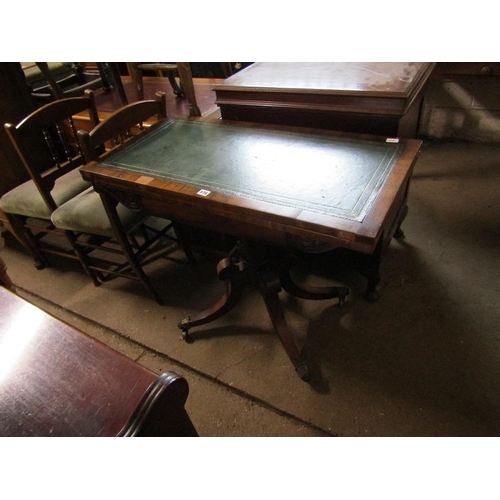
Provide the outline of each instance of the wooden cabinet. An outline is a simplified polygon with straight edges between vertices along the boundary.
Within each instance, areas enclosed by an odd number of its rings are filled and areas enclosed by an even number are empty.
[[[359,133],[367,133],[387,136],[412,138],[417,137],[421,104],[426,83],[434,67],[434,63],[334,63],[256,63],[244,69],[215,86],[216,103],[220,108],[222,118],[227,119],[331,129]]]

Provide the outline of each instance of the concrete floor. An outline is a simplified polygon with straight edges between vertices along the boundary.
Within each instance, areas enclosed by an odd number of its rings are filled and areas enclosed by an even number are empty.
[[[137,283],[119,279],[95,289],[78,264],[64,260],[43,271],[36,270],[27,254],[8,233],[2,255],[21,296],[158,373],[169,370],[184,376],[191,387],[186,407],[200,436],[498,436],[500,432],[500,183],[500,146],[449,142],[426,142],[415,169],[409,200],[410,211],[403,227],[407,238],[393,241],[383,264],[379,302],[369,303],[362,298],[365,280],[353,272],[323,262],[306,264],[298,272],[309,275],[317,283],[332,279],[344,282],[352,290],[343,308],[336,307],[336,301],[311,302],[282,295],[286,315],[298,345],[305,348],[314,377],[310,385],[299,380],[272,328],[259,294],[251,288],[232,312],[211,324],[191,330],[196,342],[189,344],[179,340],[178,321],[192,312],[204,309],[221,296],[223,285],[216,276],[214,261],[202,259],[196,268],[167,261],[156,262],[146,269],[168,305],[160,306],[153,302]]]

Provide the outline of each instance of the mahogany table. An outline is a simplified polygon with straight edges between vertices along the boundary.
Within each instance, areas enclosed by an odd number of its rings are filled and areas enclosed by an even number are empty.
[[[0,286],[0,436],[21,437],[61,436],[65,437],[148,436],[198,436],[184,406],[189,391],[187,381],[170,371],[159,376],[112,349],[56,319]]]
[[[398,62],[370,62],[366,63],[348,62],[290,62],[282,63],[260,62],[252,65],[231,76],[215,87],[216,99],[222,118],[267,123],[325,128],[353,132],[412,138],[417,138],[421,106],[426,84],[436,63]]]
[[[80,169],[83,177],[92,182],[107,204],[114,198],[135,209],[144,209],[152,214],[194,226],[235,236],[239,241],[232,254],[218,262],[218,275],[226,284],[226,293],[214,306],[198,315],[186,318],[178,324],[187,340],[189,329],[214,320],[234,307],[247,284],[256,285],[261,292],[274,327],[290,359],[301,377],[308,380],[307,364],[295,344],[282,312],[278,295],[282,289],[302,298],[323,300],[337,298],[342,302],[350,290],[342,286],[318,288],[301,286],[290,278],[290,249],[312,252],[324,252],[341,247],[365,257],[360,270],[368,279],[367,296],[375,298],[381,255],[406,215],[408,190],[412,170],[421,146],[421,141],[336,133],[332,131],[292,128],[225,121],[192,120],[171,120],[154,126],[140,139],[131,141],[118,148],[99,163],[91,162]]]

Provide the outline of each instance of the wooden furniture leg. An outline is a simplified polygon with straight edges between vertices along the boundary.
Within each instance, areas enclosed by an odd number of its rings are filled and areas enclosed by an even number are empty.
[[[163,305],[163,300],[151,284],[149,280],[130,247],[127,237],[122,228],[122,225],[116,209],[118,202],[115,198],[104,190],[98,190],[100,196],[107,214],[112,225],[117,239],[120,243],[129,264],[134,271],[138,281],[140,281],[150,295],[158,304]]]
[[[178,72],[182,87],[183,92],[187,99],[189,103],[189,116],[201,116],[200,110],[197,104],[193,81],[190,65],[190,63],[186,62],[177,62],[177,66]]]
[[[322,300],[334,298],[339,298],[339,306],[341,306],[345,300],[345,298],[349,293],[349,288],[342,286],[320,287],[302,284],[300,285],[295,282],[291,276],[290,271],[291,263],[290,259],[284,258],[278,259],[277,270],[281,285],[285,291],[296,297],[311,300]]]
[[[189,335],[189,329],[193,327],[205,324],[215,320],[227,313],[234,307],[241,297],[244,289],[247,283],[247,279],[244,265],[242,261],[233,262],[231,258],[224,258],[219,263],[217,267],[217,274],[219,278],[225,282],[226,290],[222,297],[211,307],[193,317],[189,316],[178,323],[178,327],[182,330],[182,339],[189,341],[194,340]]]
[[[289,273],[288,266],[282,264],[284,260],[282,254],[276,258],[269,253],[266,245],[246,240],[238,243],[231,257],[224,258],[219,263],[217,269],[219,278],[225,281],[226,291],[220,300],[211,307],[194,317],[188,317],[179,322],[178,326],[183,332],[181,338],[187,341],[194,340],[189,335],[190,328],[211,322],[229,312],[237,303],[241,297],[246,285],[256,285],[261,293],[273,326],[288,356],[300,378],[306,382],[310,379],[308,368],[304,357],[300,352],[295,343],[291,332],[286,322],[279,298],[279,293],[284,289],[297,297],[315,300],[321,300],[333,298],[338,298],[341,305],[350,290],[345,287],[310,287],[300,286],[293,281]]]
[[[33,258],[36,268],[40,270],[50,266],[50,263],[44,254],[38,250],[37,242],[33,240],[33,236],[30,232],[25,230],[24,226],[20,219],[22,217],[12,214],[5,214],[8,222],[8,226],[6,225],[8,229],[31,255]]]
[[[380,268],[383,255],[390,242],[393,237],[397,239],[404,239],[405,235],[403,229],[402,231],[401,226],[406,217],[408,212],[408,208],[405,202],[402,206],[397,218],[394,226],[390,229],[385,237],[381,239],[372,255],[368,257],[363,265],[359,268],[359,272],[368,279],[367,288],[365,294],[365,298],[369,301],[373,302],[377,301],[379,297],[379,293],[376,288],[381,279]]]
[[[137,96],[137,100],[140,101],[144,100],[144,90],[142,77],[141,70],[137,67],[137,63],[127,63],[128,72],[134,86]]]
[[[282,288],[281,288],[278,277],[270,273],[262,273],[259,280],[259,288],[274,328],[279,338],[284,349],[300,378],[308,383],[310,379],[309,371],[304,357],[300,352],[293,340],[292,335],[285,318],[278,295]]]
[[[182,96],[182,90],[177,83],[177,82],[173,73],[171,72],[167,72],[167,77],[175,95],[179,97]]]
[[[112,87],[116,88],[121,101],[123,106],[127,105],[128,101],[118,67],[118,63],[114,62],[110,62],[106,63],[96,63],[100,69],[106,65],[110,75],[111,79],[111,83]]]

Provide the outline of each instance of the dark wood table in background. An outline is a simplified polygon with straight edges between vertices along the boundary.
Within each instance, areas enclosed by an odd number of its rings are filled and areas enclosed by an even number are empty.
[[[0,436],[21,437],[46,437],[51,436],[74,437],[139,436],[198,436],[184,406],[188,393],[188,381],[169,371],[159,376],[119,353],[56,319],[14,294],[0,287]]]
[[[392,137],[417,138],[421,107],[427,81],[436,63],[396,62],[385,63],[373,62],[364,63],[348,62],[318,62],[302,63],[298,62],[276,63],[266,62],[254,64],[231,76],[215,87],[216,103],[220,108],[222,118],[288,125],[315,127],[359,133],[367,133]]]
[[[260,289],[274,327],[287,353],[300,376],[305,379],[309,377],[306,362],[295,345],[284,318],[278,296],[282,288],[298,297],[321,300],[337,298],[342,302],[349,290],[344,287],[304,287],[292,281],[287,255],[294,251],[323,252],[342,247],[364,257],[360,270],[368,279],[367,296],[374,298],[378,281],[381,255],[406,215],[408,190],[412,170],[421,146],[421,141],[344,134],[326,130],[300,129],[217,120],[217,121],[190,120],[171,120],[153,127],[141,138],[124,144],[99,163],[91,162],[80,169],[83,177],[92,182],[107,204],[117,199],[131,207],[193,226],[231,235],[240,240],[233,253],[219,262],[218,275],[226,284],[226,294],[210,309],[181,321],[179,326],[187,338],[188,330],[216,319],[230,310],[238,301],[246,284],[254,284]]]

